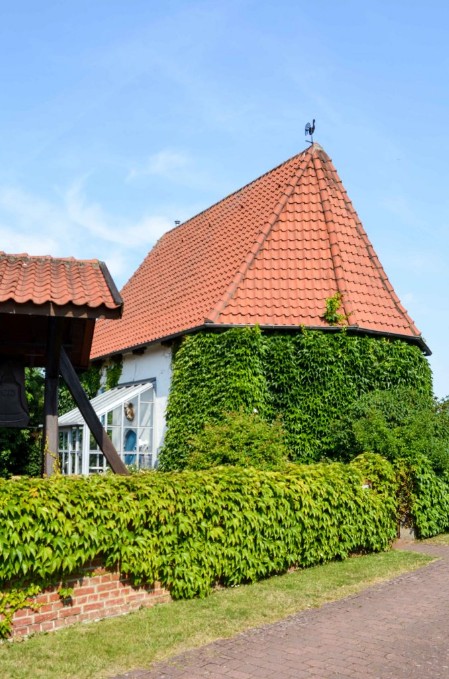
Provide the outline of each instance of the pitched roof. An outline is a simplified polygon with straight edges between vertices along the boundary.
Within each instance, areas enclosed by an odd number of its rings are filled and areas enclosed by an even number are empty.
[[[92,318],[102,317],[119,318],[123,303],[104,263],[97,260],[77,260],[73,258],[54,258],[50,256],[31,256],[27,254],[7,254],[0,251],[0,313],[12,312],[16,314],[82,316]]]
[[[330,324],[323,318],[327,299],[338,292],[342,295],[342,311],[347,314],[349,327],[355,331],[396,335],[416,342],[428,352],[418,330],[397,297],[379,261],[330,159],[318,143],[314,145],[164,235],[158,242],[122,290],[125,306],[122,319],[111,324],[108,320],[97,322],[91,358],[101,357],[201,328],[257,324],[263,327],[291,328],[301,326],[328,329]]]

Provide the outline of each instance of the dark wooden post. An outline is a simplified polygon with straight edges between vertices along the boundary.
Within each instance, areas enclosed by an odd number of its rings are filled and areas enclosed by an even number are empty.
[[[55,469],[55,464],[58,458],[59,450],[58,407],[58,386],[60,367],[60,358],[62,342],[63,323],[63,319],[52,317],[48,319],[48,332],[46,352],[44,408],[43,449],[43,466],[44,475],[49,476],[53,474]]]
[[[121,459],[101,423],[83,389],[78,377],[64,348],[62,346],[61,353],[61,364],[60,362],[61,373],[68,388],[90,430],[102,452],[105,456],[113,471],[118,474],[128,475],[129,471]]]

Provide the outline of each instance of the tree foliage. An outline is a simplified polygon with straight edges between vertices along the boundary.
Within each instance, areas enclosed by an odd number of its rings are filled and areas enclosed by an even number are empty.
[[[30,417],[29,427],[23,429],[9,428],[0,428],[0,477],[8,478],[12,475],[41,476],[42,472],[42,436],[44,401],[44,385],[45,373],[43,369],[37,368],[25,368],[25,388]],[[92,398],[99,392],[101,375],[99,366],[93,366],[80,374],[80,380],[88,398]],[[59,383],[58,404],[58,413],[63,414],[76,406],[64,381],[60,379]],[[116,379],[118,370],[116,369],[111,374],[110,382]]]
[[[41,432],[44,392],[44,374],[39,368],[26,368],[25,373],[25,391],[30,417],[29,427],[22,429],[0,427],[0,477],[7,478],[12,475],[22,475],[39,476],[42,472],[41,447]]]
[[[348,412],[344,426],[339,429],[341,456],[348,458],[358,453],[367,451],[380,454],[392,461],[402,459],[411,461],[418,460],[424,457],[429,459],[437,474],[449,470],[449,413],[446,402],[442,402],[417,391],[414,387],[397,387],[389,390],[377,390],[364,395],[352,405]]]

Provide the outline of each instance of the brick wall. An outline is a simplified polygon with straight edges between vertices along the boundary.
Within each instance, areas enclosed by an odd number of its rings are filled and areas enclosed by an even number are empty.
[[[36,611],[30,606],[14,613],[12,636],[25,636],[33,633],[51,631],[76,623],[116,616],[171,600],[168,591],[163,589],[159,583],[137,587],[132,585],[130,580],[116,571],[108,571],[95,563],[81,571],[77,577],[70,578],[46,590],[37,596],[30,599],[31,604],[37,604]],[[73,588],[73,595],[68,599],[63,601],[58,593],[59,586]]]

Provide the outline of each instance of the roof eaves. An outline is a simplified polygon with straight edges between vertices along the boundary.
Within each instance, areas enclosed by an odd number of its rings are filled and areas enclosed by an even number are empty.
[[[111,308],[103,304],[97,306],[81,305],[70,302],[62,305],[49,301],[37,304],[30,300],[29,302],[19,303],[13,300],[8,300],[0,303],[0,313],[5,314],[33,316],[65,317],[70,318],[85,318],[96,319],[103,318],[116,319],[120,317],[121,309],[116,307]]]
[[[303,328],[306,330],[333,333],[344,331],[351,335],[372,336],[401,340],[411,344],[415,344],[423,351],[424,355],[428,356],[432,355],[432,352],[421,335],[409,335],[402,333],[396,333],[388,331],[375,330],[358,326],[322,326],[292,325],[288,326],[261,324],[215,324],[209,323],[203,327],[198,329],[229,329],[237,327],[245,328],[249,326],[254,327],[257,325],[261,330],[278,331],[297,331]]]
[[[130,353],[134,351],[165,342],[170,342],[177,339],[182,336],[195,333],[211,326],[210,322],[205,321],[203,324],[189,328],[167,335],[152,338],[151,340],[147,340],[134,345],[125,346],[107,353],[91,356],[91,362],[96,361],[101,361],[120,354]],[[218,324],[216,327],[220,327]]]
[[[256,325],[263,330],[276,331],[296,332],[302,328],[313,331],[317,331],[331,333],[335,333],[344,330],[349,334],[354,335],[384,337],[390,339],[396,339],[404,341],[410,344],[416,344],[423,352],[425,356],[430,356],[432,352],[424,340],[421,335],[405,335],[405,334],[369,329],[357,326],[301,326],[295,325],[283,326],[279,325],[247,324],[234,324],[214,323],[210,321],[205,321],[204,324],[183,330],[173,334],[157,338],[102,355],[98,355],[91,358],[91,361],[98,361],[105,360],[115,355],[128,353],[158,344],[171,342],[181,337],[195,333],[204,330],[225,330],[235,328],[255,327]]]

